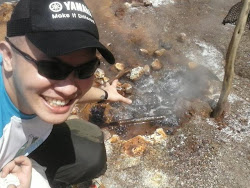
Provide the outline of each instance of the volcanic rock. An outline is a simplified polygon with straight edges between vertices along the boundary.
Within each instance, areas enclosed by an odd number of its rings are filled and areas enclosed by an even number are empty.
[[[145,49],[140,49],[140,53],[143,55],[150,55],[149,51]]]
[[[117,70],[121,71],[125,69],[125,64],[123,63],[116,63],[115,66]]]
[[[103,79],[105,77],[105,73],[104,70],[103,70],[99,68],[98,67],[94,74],[96,78],[101,79],[99,78]]]
[[[189,69],[193,69],[197,68],[198,64],[194,62],[189,62],[188,65]]]
[[[144,75],[144,71],[143,67],[137,66],[139,67],[134,68],[131,70],[129,78],[134,81],[137,80],[138,80]]]
[[[154,55],[159,57],[165,54],[166,53],[166,49],[162,48],[163,49],[156,50],[154,53]]]
[[[126,94],[131,94],[132,92],[132,85],[128,83],[124,83],[122,86],[123,89]]]
[[[145,65],[143,68],[143,70],[145,74],[146,75],[150,75],[151,73],[151,69],[149,65]]]
[[[162,69],[163,66],[159,59],[155,59],[152,63],[151,65],[152,69],[156,71]]]
[[[187,35],[184,33],[180,33],[177,39],[178,42],[184,43],[187,39]]]

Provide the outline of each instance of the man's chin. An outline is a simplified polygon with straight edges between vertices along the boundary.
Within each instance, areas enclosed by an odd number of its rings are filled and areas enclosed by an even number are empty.
[[[50,117],[46,116],[48,117],[42,117],[40,116],[41,119],[46,122],[52,124],[60,124],[66,121],[69,115],[64,114],[62,115],[51,115]]]

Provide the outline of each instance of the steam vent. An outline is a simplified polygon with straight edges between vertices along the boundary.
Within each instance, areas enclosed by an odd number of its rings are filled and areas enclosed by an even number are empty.
[[[100,1],[84,0],[91,10],[99,29],[101,41],[113,52],[117,63],[111,66],[100,56],[102,64],[95,74],[95,86],[98,87],[117,78],[119,79],[118,90],[121,94],[133,100],[131,106],[120,103],[105,103],[77,104],[69,118],[80,118],[88,120],[101,127],[105,136],[105,142],[108,159],[107,173],[94,180],[96,187],[107,188],[232,188],[249,188],[250,176],[250,54],[250,30],[246,27],[238,48],[234,69],[235,73],[231,92],[223,114],[220,118],[214,119],[209,116],[217,104],[221,91],[227,50],[235,28],[230,22],[222,23],[232,7],[241,0],[134,0],[104,0]],[[5,35],[5,26],[15,2],[7,3],[0,0],[1,5],[0,10],[0,36],[2,40]],[[74,187],[86,188],[82,183]]]

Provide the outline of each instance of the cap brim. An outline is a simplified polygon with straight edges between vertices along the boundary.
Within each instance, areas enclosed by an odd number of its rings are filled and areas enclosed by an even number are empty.
[[[31,33],[27,33],[26,36],[36,47],[48,56],[50,57],[54,57],[70,53],[79,50],[86,48],[96,48],[106,60],[108,63],[113,64],[115,63],[115,59],[112,53],[93,36],[88,33],[80,31],[62,31],[58,32],[51,32]]]

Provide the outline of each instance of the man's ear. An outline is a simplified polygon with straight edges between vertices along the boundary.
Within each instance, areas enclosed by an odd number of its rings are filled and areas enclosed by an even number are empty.
[[[12,57],[12,51],[10,45],[5,41],[1,41],[0,44],[0,53],[2,54],[2,58],[3,64],[2,62],[5,71],[9,72],[12,71],[13,67],[12,62],[13,55]]]

